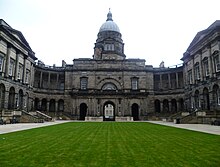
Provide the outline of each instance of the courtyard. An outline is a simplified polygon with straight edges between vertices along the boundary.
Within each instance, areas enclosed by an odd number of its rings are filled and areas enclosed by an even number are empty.
[[[199,132],[154,124],[145,122],[69,122],[60,124],[4,134],[0,134],[0,158],[1,166],[60,166],[218,166],[220,163],[220,156],[219,152],[220,144],[220,136],[216,135]]]

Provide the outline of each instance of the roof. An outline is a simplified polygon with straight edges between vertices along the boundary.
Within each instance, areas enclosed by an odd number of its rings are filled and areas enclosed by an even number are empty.
[[[197,33],[193,40],[192,41],[187,49],[188,50],[190,49],[197,44],[203,39],[206,37],[207,37],[207,35],[215,29],[219,27],[220,27],[220,20],[216,20],[213,24],[211,24],[208,28]]]
[[[28,49],[31,53],[31,55],[32,53],[35,59],[36,59],[34,55],[34,53],[31,48],[29,44],[21,32],[15,29],[14,29],[2,19],[0,19],[0,28],[1,28],[6,31],[6,33],[10,34],[12,36],[17,40]]]

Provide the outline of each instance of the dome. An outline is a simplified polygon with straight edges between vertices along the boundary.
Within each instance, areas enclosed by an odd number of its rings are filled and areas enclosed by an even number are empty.
[[[99,32],[108,31],[113,31],[121,33],[120,32],[119,27],[117,25],[113,20],[112,18],[112,14],[109,10],[109,13],[107,15],[107,19],[105,23],[104,22],[100,28]]]

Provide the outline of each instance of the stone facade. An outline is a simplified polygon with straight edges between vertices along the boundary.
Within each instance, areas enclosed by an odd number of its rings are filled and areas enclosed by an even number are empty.
[[[182,59],[184,62],[184,72],[183,70],[184,75],[185,95],[185,101],[186,109],[191,111],[198,110],[213,110],[220,111],[220,91],[219,87],[220,81],[220,61],[219,57],[220,43],[220,21],[218,20],[206,29],[202,31],[198,32],[185,53]]]
[[[142,120],[168,117],[182,111],[196,109],[214,109],[219,110],[219,84],[218,71],[215,57],[218,55],[220,42],[218,30],[212,34],[208,33],[204,34],[211,36],[195,42],[195,38],[187,50],[182,59],[185,63],[183,65],[167,68],[163,67],[157,68],[146,64],[145,60],[141,59],[127,59],[124,50],[124,45],[120,31],[117,25],[113,22],[111,11],[107,16],[107,20],[101,27],[98,33],[94,49],[94,54],[92,58],[73,59],[73,64],[66,64],[63,60],[62,67],[50,66],[46,66],[40,61],[36,62],[37,59],[21,32],[12,28],[5,22],[1,19],[0,30],[0,98],[1,96],[0,106],[1,110],[9,110],[20,109],[28,112],[37,110],[57,118],[88,120],[136,120]],[[198,65],[201,70],[200,75],[200,81],[195,76],[195,70]],[[209,76],[205,75],[206,65],[209,70]],[[198,33],[196,37],[198,36],[203,35]],[[208,60],[208,67],[206,64]]]

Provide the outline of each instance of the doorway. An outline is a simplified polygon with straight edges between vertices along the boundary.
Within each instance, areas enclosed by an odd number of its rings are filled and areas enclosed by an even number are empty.
[[[103,121],[115,121],[115,106],[113,102],[109,101],[105,103],[103,107]]]

